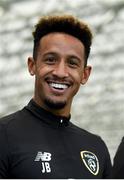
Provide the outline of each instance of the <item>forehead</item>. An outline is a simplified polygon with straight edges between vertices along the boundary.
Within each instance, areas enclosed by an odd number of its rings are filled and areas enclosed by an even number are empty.
[[[66,51],[76,51],[78,53],[82,53],[80,52],[84,53],[84,46],[82,42],[78,39],[75,37],[71,35],[59,32],[53,32],[55,33],[50,33],[42,37],[40,41],[40,48],[41,50],[48,49],[60,49]]]

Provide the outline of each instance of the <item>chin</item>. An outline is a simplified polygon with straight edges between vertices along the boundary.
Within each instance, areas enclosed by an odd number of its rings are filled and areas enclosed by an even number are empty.
[[[51,109],[63,109],[66,105],[66,101],[54,101],[50,99],[45,99],[44,102],[47,107]]]

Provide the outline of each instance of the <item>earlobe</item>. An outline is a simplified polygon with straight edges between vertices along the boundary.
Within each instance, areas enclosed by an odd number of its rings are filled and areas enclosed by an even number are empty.
[[[83,85],[88,81],[92,68],[91,66],[86,66],[83,71],[81,84]]]
[[[33,77],[34,74],[35,73],[31,71],[30,73]]]
[[[31,76],[35,75],[35,66],[34,59],[31,57],[29,57],[28,60],[28,69]]]

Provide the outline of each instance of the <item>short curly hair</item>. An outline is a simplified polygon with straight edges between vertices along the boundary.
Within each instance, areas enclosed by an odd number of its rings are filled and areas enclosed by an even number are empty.
[[[92,33],[90,29],[87,24],[82,21],[79,20],[75,17],[71,15],[60,15],[62,16],[56,15],[53,15],[49,16],[45,16],[40,18],[38,22],[35,26],[35,28],[32,34],[33,34],[34,40],[33,57],[35,60],[37,56],[37,51],[39,44],[40,39],[44,36],[50,33],[55,32],[60,32],[68,34],[73,36],[79,39],[83,44],[85,48],[85,65],[87,65],[87,60],[89,56],[90,51],[92,42]]]

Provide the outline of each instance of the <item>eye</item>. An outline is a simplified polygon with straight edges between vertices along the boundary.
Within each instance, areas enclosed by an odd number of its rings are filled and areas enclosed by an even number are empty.
[[[80,66],[80,64],[78,59],[74,57],[72,57],[68,59],[68,63],[70,67],[76,68],[76,67]]]
[[[47,55],[47,57],[46,55],[44,59],[45,63],[50,64],[50,65],[55,63],[56,61],[56,57],[52,55]]]

